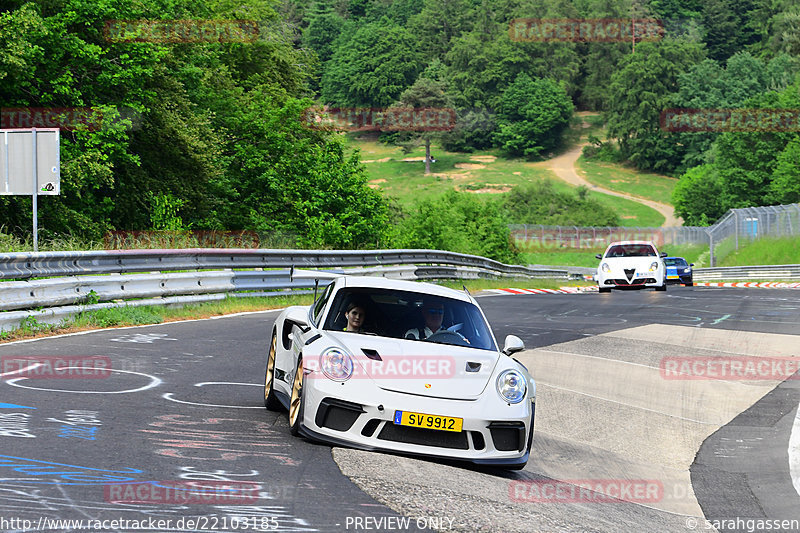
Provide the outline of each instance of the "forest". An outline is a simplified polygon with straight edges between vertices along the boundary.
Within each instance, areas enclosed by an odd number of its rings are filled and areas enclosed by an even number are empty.
[[[282,0],[211,0],[203,3],[184,0],[0,0],[0,101],[4,128],[20,125],[20,111],[61,110],[72,118],[61,118],[61,196],[39,197],[41,236],[69,235],[94,240],[113,230],[247,230],[290,237],[296,246],[338,248],[415,247],[450,249],[513,261],[504,229],[509,223],[570,223],[568,213],[578,205],[605,225],[615,217],[579,195],[557,194],[545,185],[531,185],[489,202],[459,194],[420,203],[410,212],[368,186],[364,166],[341,132],[307,126],[307,110],[315,106],[384,108],[400,106],[455,109],[455,128],[440,132],[384,132],[381,140],[397,144],[433,141],[449,151],[493,150],[523,160],[542,160],[564,148],[565,136],[577,110],[602,111],[608,138],[596,138],[586,155],[680,178],[671,201],[687,225],[709,225],[731,207],[800,202],[800,5],[794,0]],[[664,30],[659,39],[600,41],[519,39],[510,28],[515,19],[656,19]],[[661,124],[665,109],[794,109],[794,123],[739,131],[670,131]],[[0,233],[23,235],[30,231],[31,198],[0,196]],[[167,34],[151,22],[228,21],[225,31],[204,39],[202,31]],[[149,30],[137,35],[130,20]]]

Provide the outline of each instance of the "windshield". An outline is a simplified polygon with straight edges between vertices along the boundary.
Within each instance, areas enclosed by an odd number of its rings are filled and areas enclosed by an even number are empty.
[[[685,259],[681,258],[666,258],[665,257],[664,262],[666,266],[678,266],[683,267],[688,266],[688,265]]]
[[[621,257],[642,257],[655,256],[657,255],[655,249],[650,244],[618,244],[610,247],[606,253],[605,258]]]
[[[434,297],[420,293],[397,290],[374,288],[344,288],[336,294],[323,329],[334,331],[348,331],[347,309],[354,304],[363,309],[364,316],[363,323],[355,333],[388,337],[423,342],[434,342],[497,351],[496,346],[491,335],[489,327],[478,307],[472,303],[445,297]]]

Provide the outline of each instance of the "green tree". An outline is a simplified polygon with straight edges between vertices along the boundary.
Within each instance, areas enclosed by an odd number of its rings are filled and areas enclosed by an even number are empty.
[[[482,256],[512,264],[516,258],[509,245],[510,233],[508,221],[499,201],[492,199],[480,199],[468,193],[450,191],[441,197],[420,202],[401,220],[396,222],[393,240],[397,247],[445,250]]]
[[[612,77],[609,89],[611,95],[608,114],[608,136],[618,140],[623,156],[642,169],[670,172],[679,165],[683,156],[672,134],[660,129],[660,114],[673,106],[672,94],[677,91],[679,75],[703,59],[702,46],[690,41],[665,39],[657,42],[638,43],[636,53],[625,57],[619,69]]]
[[[525,73],[521,73],[504,93],[498,115],[498,129],[495,135],[496,141],[504,150],[513,155],[534,158],[540,157],[542,153],[556,149],[562,143],[562,136],[569,124],[573,111],[573,106],[562,85],[548,78],[533,80]]]
[[[722,185],[712,165],[702,165],[690,169],[681,176],[672,193],[672,203],[675,208],[675,214],[683,219],[685,225],[692,226],[706,226],[715,221],[727,211],[722,198]]]
[[[401,94],[399,100],[391,107],[395,108],[428,109],[439,111],[451,108],[451,103],[445,92],[445,84],[441,81],[423,73],[410,87]],[[405,131],[399,133],[394,137],[395,143],[405,147],[407,152],[409,146],[424,144],[425,148],[425,174],[431,174],[431,141],[442,137],[442,131]]]
[[[597,201],[587,197],[585,189],[580,189],[574,193],[562,192],[557,191],[550,180],[545,180],[514,187],[507,195],[503,203],[509,219],[512,223],[519,224],[567,225],[590,226],[616,226],[620,225],[620,219],[613,209],[605,206]]]
[[[751,24],[752,15],[756,8],[755,2],[751,0],[706,0],[703,7],[702,20],[705,31],[704,41],[707,45],[708,54],[713,60],[724,61],[735,53],[756,42],[759,37],[755,29]]]
[[[787,204],[800,202],[800,136],[797,136],[788,143],[784,149],[778,155],[776,159],[776,163],[772,178],[768,199],[770,203]]]
[[[422,70],[423,55],[419,52],[417,39],[407,30],[393,23],[387,17],[378,21],[361,26],[351,35],[343,33],[336,43],[336,49],[327,65],[321,81],[321,95],[324,102],[337,106],[385,107],[395,102],[402,92],[411,85]]]

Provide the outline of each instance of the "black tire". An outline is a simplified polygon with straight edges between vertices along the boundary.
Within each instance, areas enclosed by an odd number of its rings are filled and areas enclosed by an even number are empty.
[[[293,380],[292,391],[289,406],[289,422],[291,435],[295,436],[299,436],[301,431],[304,408],[303,389],[304,375],[303,371],[302,358],[299,358],[295,372],[295,376]]]
[[[667,289],[667,283],[665,279],[663,283],[661,286],[659,286],[655,287],[655,290],[658,291],[666,291]]]
[[[600,293],[609,293],[611,292],[611,288],[608,288],[600,287],[599,290]]]
[[[689,282],[684,284],[687,287],[691,287],[693,286],[693,282]]]
[[[282,406],[275,393],[274,388],[274,375],[277,344],[277,331],[273,331],[270,347],[268,353],[265,376],[264,397],[264,404],[267,410],[274,411],[280,410]]]

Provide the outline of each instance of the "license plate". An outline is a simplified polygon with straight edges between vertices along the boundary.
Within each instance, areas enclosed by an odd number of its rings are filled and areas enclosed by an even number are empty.
[[[463,419],[450,417],[403,411],[395,411],[394,424],[398,425],[446,431],[459,432],[462,430]]]

